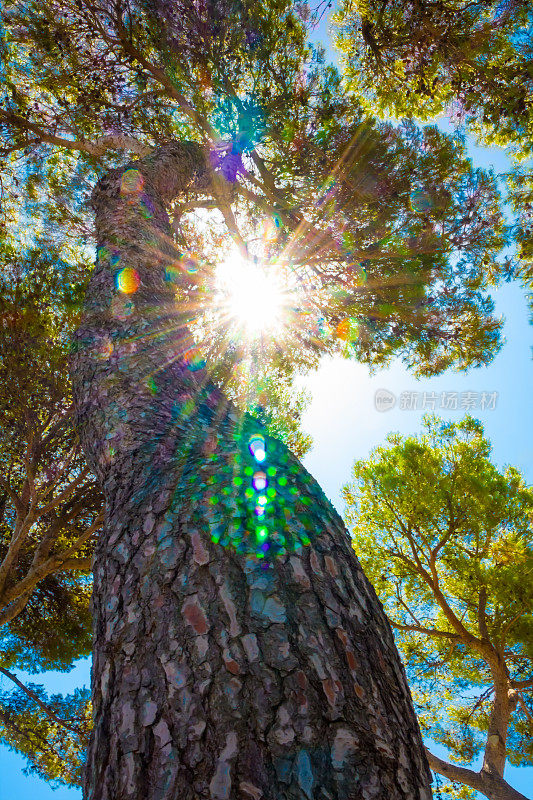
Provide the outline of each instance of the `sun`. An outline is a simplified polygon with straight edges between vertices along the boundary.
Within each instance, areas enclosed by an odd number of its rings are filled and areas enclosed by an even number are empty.
[[[248,336],[255,337],[264,332],[273,331],[280,326],[283,309],[283,292],[279,277],[273,269],[267,272],[259,263],[243,259],[240,255],[232,254],[217,267],[217,280],[225,313],[238,326],[244,328]]]

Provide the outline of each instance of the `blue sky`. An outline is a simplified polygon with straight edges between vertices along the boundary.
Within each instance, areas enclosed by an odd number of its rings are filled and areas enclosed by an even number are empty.
[[[435,412],[449,419],[460,419],[465,409],[443,410],[439,408],[441,393],[458,392],[459,406],[462,396],[480,404],[482,393],[497,393],[495,407],[482,410],[478,407],[470,412],[484,423],[486,432],[493,445],[493,460],[500,466],[511,463],[521,469],[529,482],[533,482],[531,419],[533,392],[532,352],[533,330],[529,324],[524,291],[517,283],[505,285],[493,294],[497,314],[504,316],[506,344],[490,365],[464,373],[447,372],[439,377],[417,380],[398,363],[371,376],[365,366],[337,358],[324,360],[317,371],[302,382],[312,392],[312,401],[304,417],[304,428],[313,436],[314,445],[304,462],[335,506],[342,514],[341,488],[350,478],[351,465],[355,459],[365,458],[372,448],[382,443],[389,432],[414,433],[420,431],[424,397],[426,392],[426,406],[431,406],[431,399],[435,396]],[[41,779],[21,775],[26,760],[0,745],[0,800],[11,800],[20,796],[28,796],[35,800],[76,800],[82,796],[80,791],[62,787],[55,791]],[[79,662],[73,672],[21,677],[44,684],[50,692],[66,692],[89,682],[89,662]],[[468,147],[475,164],[484,167],[494,166],[496,172],[506,171],[508,163],[502,149],[477,147],[470,141]],[[531,793],[533,785],[533,768],[507,768],[506,779],[518,790]],[[378,411],[375,407],[375,392],[385,389],[396,397],[396,404],[390,411]],[[416,393],[417,409],[410,410],[401,408],[402,393]],[[8,680],[0,676],[0,689],[8,688]],[[318,36],[324,36],[325,29],[322,24]]]

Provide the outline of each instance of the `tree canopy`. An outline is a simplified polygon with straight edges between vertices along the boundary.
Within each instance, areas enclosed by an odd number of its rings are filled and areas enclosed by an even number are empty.
[[[506,147],[516,163],[507,178],[507,190],[512,208],[516,215],[515,240],[517,247],[515,274],[529,287],[533,286],[531,205],[532,185],[530,160],[533,154],[533,7],[530,0],[467,2],[460,0],[418,0],[411,2],[392,0],[344,0],[337,15],[337,43],[344,55],[344,72],[348,85],[371,112],[378,115],[389,114],[396,118],[411,117],[427,120],[444,113],[455,125],[468,131],[482,144]]]
[[[515,467],[500,471],[490,460],[491,447],[480,423],[468,416],[459,423],[448,423],[436,417],[426,417],[422,435],[405,437],[390,433],[386,445],[376,448],[368,459],[355,462],[352,482],[344,488],[348,517],[354,533],[354,547],[388,614],[399,647],[404,656],[421,727],[428,737],[445,746],[453,760],[451,764],[430,756],[430,765],[439,773],[462,785],[456,797],[474,796],[474,789],[493,798],[492,777],[502,778],[506,759],[516,765],[532,765],[533,685],[531,674],[533,651],[532,583],[533,555],[532,525],[533,493]],[[484,760],[480,773],[467,767],[481,752]]]
[[[3,421],[0,439],[0,497],[0,623],[1,673],[12,681],[13,691],[0,692],[0,737],[28,757],[30,768],[43,777],[70,783],[79,779],[84,743],[89,722],[87,691],[78,690],[71,695],[48,698],[42,687],[17,681],[12,669],[22,669],[32,673],[49,669],[70,670],[73,661],[91,653],[89,600],[91,587],[90,573],[92,548],[101,523],[101,495],[83,461],[71,417],[71,402],[66,360],[69,334],[76,319],[87,263],[69,264],[50,248],[46,254],[38,247],[19,253],[6,236],[2,246],[0,268],[0,413]]]
[[[424,0],[413,2],[370,0],[345,0],[337,17],[340,24],[338,42],[346,58],[346,73],[350,84],[376,113],[390,112],[397,117],[412,116],[427,120],[450,110],[456,120],[466,123],[474,134],[488,144],[512,145],[523,154],[531,155],[533,143],[533,55],[531,32],[533,10],[529,0],[466,2],[462,0]]]
[[[29,180],[48,220],[84,227],[72,208],[88,198],[83,188],[105,167],[115,163],[122,148],[138,154],[172,138],[192,138],[206,143],[219,182],[216,198],[194,198],[175,210],[175,224],[186,258],[202,255],[186,298],[189,309],[212,305],[214,264],[228,248],[227,231],[244,253],[261,256],[270,270],[280,269],[294,296],[294,314],[283,341],[263,348],[265,360],[275,362],[281,373],[315,363],[319,353],[340,350],[374,364],[386,363],[398,353],[420,374],[433,374],[452,364],[462,367],[486,362],[497,347],[498,327],[483,291],[504,273],[496,255],[507,240],[495,181],[489,174],[473,169],[460,142],[430,127],[422,131],[409,123],[398,129],[368,118],[354,98],[346,94],[335,69],[325,64],[322,51],[307,44],[305,14],[287,2],[256,5],[238,2],[206,4],[200,8],[190,5],[58,3],[43,8],[40,3],[6,4],[4,46],[6,85],[0,116],[5,164],[14,169],[22,150]],[[211,319],[199,329],[209,352],[213,347],[208,330],[220,341],[220,328]],[[206,205],[218,211],[192,227],[188,214]],[[242,361],[242,348],[225,339],[220,350]],[[228,371],[212,357],[213,370],[228,379]]]

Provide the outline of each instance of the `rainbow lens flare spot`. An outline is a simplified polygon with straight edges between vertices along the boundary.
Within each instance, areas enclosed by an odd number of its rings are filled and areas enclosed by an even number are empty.
[[[131,168],[124,171],[122,175],[120,191],[122,196],[128,196],[139,193],[142,189],[144,185],[144,178],[138,169]]]
[[[249,443],[249,449],[251,453],[255,460],[259,462],[263,462],[266,457],[266,453],[265,440],[263,436],[259,434],[255,434],[250,438]]]
[[[108,248],[104,245],[97,247],[97,261],[100,263],[104,261],[108,258],[109,258],[110,252]]]
[[[356,341],[358,337],[358,327],[356,322],[350,318],[346,318],[337,325],[336,332],[336,337],[348,342]]]
[[[187,368],[192,372],[195,372],[204,369],[206,365],[206,361],[199,354],[195,353],[190,356],[187,364]]]
[[[266,506],[268,501],[268,498],[265,496],[267,495],[262,495],[258,497],[257,502],[258,506]]]
[[[158,388],[156,383],[153,377],[149,377],[146,382],[146,385],[148,389],[152,394],[156,394],[158,392]]]
[[[268,536],[268,529],[265,527],[260,527],[256,529],[256,535],[258,540],[260,541],[264,541]]]
[[[267,477],[264,472],[259,471],[254,474],[252,481],[254,488],[258,491],[263,491],[267,487],[268,483]]]
[[[134,268],[126,267],[118,272],[116,276],[116,286],[119,291],[125,294],[131,294],[136,292],[140,284],[140,277],[138,273]]]
[[[165,281],[169,282],[178,283],[180,276],[183,271],[177,264],[173,264],[165,267]]]

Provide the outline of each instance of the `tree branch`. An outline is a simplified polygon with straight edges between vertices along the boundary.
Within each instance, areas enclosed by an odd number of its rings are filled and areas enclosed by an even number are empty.
[[[518,702],[521,706],[522,710],[530,724],[533,725],[533,715],[530,711],[523,698],[521,693],[518,693]]]
[[[54,572],[66,569],[76,569],[89,570],[91,566],[91,557],[73,558],[78,550],[86,543],[102,524],[104,515],[102,510],[90,526],[78,537],[70,547],[60,553],[53,555],[29,572],[24,579],[16,584],[10,592],[6,594],[4,602],[13,603],[19,596],[28,594],[43,579]]]
[[[444,761],[425,748],[427,758],[431,769],[449,780],[466,785],[482,793],[490,800],[529,800],[526,796],[515,790],[502,777],[472,770]]]
[[[513,689],[521,690],[526,689],[533,688],[533,679],[529,679],[520,681],[511,680],[511,685]]]
[[[120,134],[101,137],[93,142],[85,140],[67,139],[48,132],[35,123],[28,120],[12,111],[6,111],[0,108],[0,121],[24,131],[30,131],[36,135],[40,141],[75,151],[85,152],[94,156],[102,156],[107,150],[114,149],[130,151],[140,156],[145,156],[153,149],[142,144],[132,137]]]
[[[47,514],[61,504],[71,496],[74,491],[90,472],[89,467],[85,466],[78,474],[75,479],[68,484],[55,498],[40,509],[39,510],[39,515],[41,516]]]
[[[42,701],[37,694],[22,683],[15,675],[4,668],[0,666],[0,672],[14,682],[16,686],[26,693],[45,713],[50,719],[69,731],[77,735],[82,733],[78,728],[72,727],[54,713],[51,708]]]
[[[8,623],[22,612],[29,600],[31,595],[31,589],[30,591],[20,596],[6,607],[3,611],[0,611],[0,628]]]
[[[0,566],[0,597],[2,596],[6,581],[12,566],[35,520],[34,509],[30,508],[25,518],[20,524],[16,526],[6,554]]]
[[[487,603],[487,589],[485,586],[481,586],[479,594],[478,615],[478,626],[482,639],[488,643],[490,642],[488,629],[487,626],[486,607]]]
[[[454,641],[462,641],[462,637],[456,633],[441,631],[437,629],[429,629],[416,625],[408,625],[396,622],[389,618],[392,626],[400,630],[418,632],[428,636],[434,636],[448,639]]]

